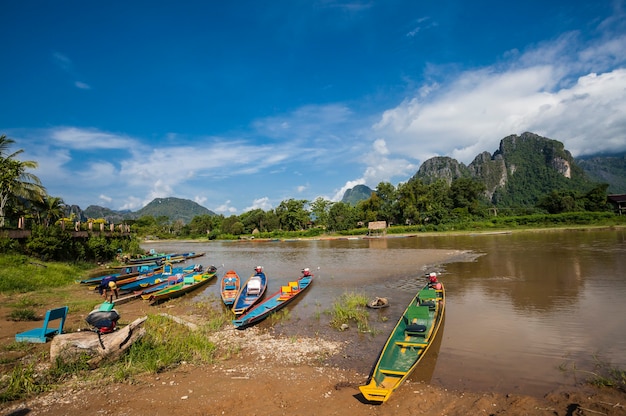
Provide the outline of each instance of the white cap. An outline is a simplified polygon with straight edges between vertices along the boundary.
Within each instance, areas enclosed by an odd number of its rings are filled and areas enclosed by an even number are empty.
[[[428,275],[431,277],[435,277],[438,275],[434,272],[432,272]]]
[[[310,271],[309,268],[305,268],[301,271],[305,272],[309,272]]]
[[[262,266],[256,266],[255,270],[258,269],[262,269]]]

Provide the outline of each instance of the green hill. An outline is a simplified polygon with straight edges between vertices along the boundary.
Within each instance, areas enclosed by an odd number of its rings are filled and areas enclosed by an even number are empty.
[[[171,222],[181,220],[186,224],[190,222],[195,216],[204,215],[216,215],[215,213],[191,200],[170,197],[166,198],[156,198],[143,208],[134,213],[136,219],[143,216],[152,216],[156,218],[162,216],[168,217]]]
[[[458,178],[472,178],[485,184],[487,197],[497,206],[533,206],[543,196],[554,190],[566,190],[587,192],[599,183],[591,179],[577,163],[561,142],[526,132],[519,136],[515,135],[508,136],[501,140],[499,149],[491,155],[487,152],[481,153],[467,166],[449,157],[437,157],[429,159],[422,164],[413,179],[419,179],[426,183],[443,178],[449,183]]]

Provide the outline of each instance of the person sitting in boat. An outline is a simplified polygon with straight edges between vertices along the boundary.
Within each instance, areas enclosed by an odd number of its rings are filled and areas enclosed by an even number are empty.
[[[308,268],[304,268],[302,271],[303,278],[304,277],[310,277],[311,275],[310,269]]]
[[[434,289],[436,290],[440,290],[442,289],[442,285],[437,279],[437,275],[435,272],[431,272],[429,275],[429,287]]]
[[[117,280],[117,276],[108,276],[103,279],[98,287],[99,294],[105,298],[105,301],[110,295],[110,301],[113,302],[113,294],[117,300],[119,294],[117,284],[116,285]]]

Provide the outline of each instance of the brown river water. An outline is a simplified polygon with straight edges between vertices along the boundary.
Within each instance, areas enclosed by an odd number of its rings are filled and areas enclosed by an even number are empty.
[[[243,279],[251,275],[256,265],[262,265],[268,277],[270,294],[298,276],[303,267],[311,268],[316,278],[309,291],[289,307],[289,318],[274,325],[274,331],[290,336],[322,336],[346,341],[345,353],[331,359],[333,365],[352,368],[368,374],[394,325],[417,290],[425,283],[425,272],[438,271],[446,290],[446,317],[438,337],[412,378],[450,389],[543,395],[557,387],[577,384],[587,376],[573,369],[593,371],[598,362],[626,369],[626,230],[557,231],[429,236],[392,237],[373,239],[310,240],[250,242],[157,242],[144,244],[144,248],[164,252],[206,252],[205,256],[195,259],[196,263],[219,266],[218,276],[228,269],[235,269]],[[341,294],[348,292],[389,298],[389,308],[370,311],[371,333],[359,333],[354,324],[344,333],[331,328],[329,312]],[[220,305],[219,285],[215,282],[194,295],[194,299]],[[257,325],[270,328],[268,320]]]

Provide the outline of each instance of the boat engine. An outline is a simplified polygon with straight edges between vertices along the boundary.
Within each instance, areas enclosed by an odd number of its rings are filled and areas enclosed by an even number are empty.
[[[95,327],[98,334],[104,334],[112,332],[115,330],[117,323],[120,318],[119,313],[115,309],[107,310],[96,309],[89,313],[86,319],[87,323]]]

